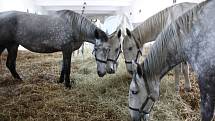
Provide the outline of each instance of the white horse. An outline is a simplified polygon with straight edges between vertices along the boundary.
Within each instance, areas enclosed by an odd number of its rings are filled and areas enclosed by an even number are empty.
[[[200,90],[200,94],[201,100],[200,104],[201,116],[201,121],[210,121],[213,119],[215,102],[215,68],[215,55],[214,51],[215,45],[215,18],[214,14],[215,8],[215,0],[209,0],[204,2],[203,2],[183,14],[174,21],[173,21],[160,33],[145,60],[141,65],[133,63],[133,77],[130,85],[129,96],[129,105],[130,113],[132,117],[133,121],[140,121],[142,117],[144,119],[148,119],[150,111],[153,107],[154,103],[159,99],[160,81],[163,76],[171,69],[175,66],[184,61],[188,61],[191,66],[196,73],[198,79],[198,83]]]
[[[138,62],[140,57],[142,54],[142,50],[143,46],[145,43],[154,41],[163,29],[171,23],[171,21],[175,20],[176,19],[181,15],[196,5],[196,3],[189,3],[185,2],[187,3],[183,3],[172,5],[174,6],[169,7],[154,15],[135,28],[132,32],[128,28],[126,31],[128,36],[125,37],[123,41],[123,52],[127,69],[130,74],[132,74],[131,62],[134,60]],[[186,63],[183,63],[183,74],[185,78],[185,90],[188,91],[191,89],[191,86],[188,74],[189,69]],[[175,70],[175,77],[176,91],[179,91],[179,78],[180,64],[177,69],[176,67]]]

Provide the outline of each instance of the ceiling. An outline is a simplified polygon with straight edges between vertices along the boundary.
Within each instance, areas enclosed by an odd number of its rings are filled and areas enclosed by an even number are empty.
[[[75,11],[81,14],[83,9],[84,3],[86,3],[84,11],[84,14],[88,16],[106,16],[113,15],[117,12],[121,10],[123,7],[127,7],[131,5],[132,0],[35,0],[36,4],[49,12],[50,12],[58,10],[67,9]]]

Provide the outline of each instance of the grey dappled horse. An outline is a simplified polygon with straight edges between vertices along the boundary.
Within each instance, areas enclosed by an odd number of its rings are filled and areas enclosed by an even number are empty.
[[[134,121],[138,121],[142,118],[144,119],[148,118],[150,112],[153,107],[154,103],[159,99],[160,81],[163,76],[171,69],[175,66],[182,62],[187,61],[191,66],[196,73],[198,79],[198,83],[200,90],[201,103],[200,101],[201,119],[203,121],[210,121],[213,119],[215,102],[215,61],[215,55],[214,51],[215,45],[215,18],[214,14],[215,8],[215,0],[209,0],[201,3],[182,15],[163,30],[161,34],[157,38],[149,53],[144,61],[141,65],[133,63],[132,67],[134,71],[132,81],[130,85],[129,96],[129,107],[131,116]]]
[[[132,74],[131,61],[133,60],[138,61],[140,57],[142,54],[142,50],[143,46],[145,43],[154,41],[164,28],[169,25],[172,21],[176,19],[181,15],[196,5],[198,5],[196,3],[192,3],[184,2],[186,3],[182,3],[176,4],[163,10],[156,14],[151,17],[138,26],[132,31],[126,29],[127,36],[124,38],[123,43],[123,52],[127,69],[130,74]],[[182,68],[185,79],[185,90],[188,91],[191,89],[191,86],[188,74],[188,66],[186,63],[182,63]],[[176,91],[179,91],[179,76],[180,64],[177,69],[176,67],[175,70],[175,77]]]
[[[7,49],[8,53],[6,65],[15,79],[21,79],[16,70],[16,61],[18,46],[21,45],[27,49],[33,52],[42,53],[51,53],[59,51],[62,51],[63,55],[63,64],[60,76],[59,82],[61,83],[65,81],[65,86],[71,88],[70,79],[71,55],[73,51],[78,49],[82,44],[85,41],[95,44],[95,54],[97,65],[98,75],[101,76],[105,75],[106,71],[106,64],[102,62],[107,60],[109,49],[108,38],[106,34],[102,30],[98,28],[94,25],[88,20],[77,13],[69,10],[61,10],[49,15],[38,15],[22,12],[15,11],[1,12],[0,15],[0,55],[4,49]]]

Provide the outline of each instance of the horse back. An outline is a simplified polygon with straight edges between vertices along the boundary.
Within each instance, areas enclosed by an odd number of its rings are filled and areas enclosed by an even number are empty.
[[[71,39],[72,35],[71,29],[68,23],[63,19],[56,15],[39,15],[31,14],[23,12],[15,12],[14,17],[10,19],[14,19],[16,22],[16,26],[13,27],[15,31],[13,34],[14,34],[14,41],[19,44],[31,51],[38,52],[46,53],[59,51],[62,50],[63,46],[66,44],[71,43]]]
[[[0,44],[1,46],[5,46],[13,42],[14,40],[15,35],[16,31],[17,20],[16,19],[16,12],[14,11],[10,12],[1,12],[0,15]]]

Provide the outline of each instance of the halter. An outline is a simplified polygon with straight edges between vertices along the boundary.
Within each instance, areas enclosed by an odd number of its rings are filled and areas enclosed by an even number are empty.
[[[142,52],[137,42],[136,43],[136,39],[133,34],[131,34],[135,41],[134,41],[137,48],[138,49],[136,57],[134,61],[137,62],[137,61],[139,57],[139,55],[142,55]],[[128,64],[132,64],[132,61],[129,61],[125,60],[125,63]]]
[[[147,95],[148,95],[146,99],[143,103],[140,108],[134,108],[130,106],[129,105],[129,109],[131,109],[131,110],[139,112],[141,114],[145,115],[146,114],[150,114],[152,108],[153,108],[155,100],[154,96],[153,98],[150,92],[149,86],[146,79],[144,79],[144,82],[146,86]],[[144,109],[146,105],[147,105],[149,100],[152,100],[153,103],[149,110],[150,111],[145,111]],[[135,80],[134,81],[136,82],[136,78],[134,78]],[[136,77],[136,73],[135,76]]]
[[[116,58],[114,59],[112,59],[108,58],[107,61],[110,61],[114,63],[115,64],[116,64],[119,57],[122,52],[121,45],[120,43],[120,50]]]
[[[99,62],[104,63],[106,64],[107,62],[107,60],[102,60],[97,58],[96,54],[95,53],[95,60]],[[92,52],[92,54],[96,51],[95,46]]]

